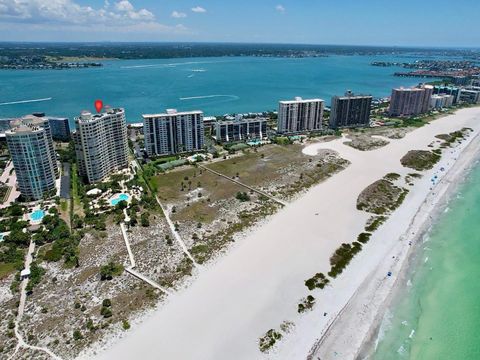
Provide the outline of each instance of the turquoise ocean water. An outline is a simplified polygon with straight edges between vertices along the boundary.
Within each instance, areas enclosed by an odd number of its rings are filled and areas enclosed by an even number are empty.
[[[450,201],[448,207],[426,237],[421,249],[410,265],[404,290],[400,292],[382,329],[378,346],[373,359],[378,360],[401,360],[405,359],[424,360],[480,360],[480,230],[479,226],[480,212],[480,166],[478,162],[465,181],[460,187],[456,197]]]
[[[302,59],[243,57],[105,61],[102,68],[67,70],[0,70],[0,117],[16,117],[36,111],[55,116],[66,116],[72,119],[84,109],[94,110],[93,103],[95,99],[102,99],[106,105],[125,107],[129,123],[141,121],[141,114],[163,112],[167,107],[186,110],[201,109],[208,115],[221,115],[229,113],[257,112],[276,109],[279,100],[292,98],[296,96],[324,98],[329,105],[332,95],[342,94],[348,89],[361,93],[368,93],[378,97],[389,95],[392,87],[402,85],[407,86],[419,83],[419,79],[394,77],[393,73],[400,69],[396,67],[383,68],[370,66],[371,61],[412,61],[423,57],[355,56],[332,56],[323,58],[306,58]],[[16,103],[35,99],[51,99],[38,102]]]

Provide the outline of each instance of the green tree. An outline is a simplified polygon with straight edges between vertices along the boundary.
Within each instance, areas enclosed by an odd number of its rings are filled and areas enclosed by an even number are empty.
[[[105,280],[111,280],[114,276],[118,276],[122,274],[124,270],[124,269],[123,265],[111,261],[106,265],[102,266],[100,269],[100,277],[102,281]]]
[[[150,226],[149,215],[148,213],[142,213],[141,218],[141,224],[143,227],[147,227]]]

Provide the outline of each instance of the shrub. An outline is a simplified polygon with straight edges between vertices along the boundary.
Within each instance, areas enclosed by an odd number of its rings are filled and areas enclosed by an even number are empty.
[[[147,227],[150,226],[149,218],[149,214],[147,213],[142,213],[141,218],[141,224],[143,227]]]
[[[250,201],[250,196],[245,192],[237,192],[236,197],[236,199],[240,200],[242,202]]]
[[[114,276],[118,276],[122,274],[124,270],[124,269],[123,265],[111,261],[106,265],[102,266],[100,270],[100,277],[102,281],[105,280],[111,280]]]
[[[111,308],[109,307],[103,307],[102,306],[100,314],[105,318],[109,318],[113,315],[112,312]]]
[[[371,236],[371,234],[369,233],[364,233],[366,232],[359,234],[357,238],[357,241],[363,244],[366,244],[369,240]]]
[[[73,336],[74,340],[78,341],[79,340],[83,339],[83,336],[81,332],[79,331],[81,330],[76,330],[73,332]]]
[[[266,334],[259,339],[259,347],[260,351],[265,352],[266,352],[272,347],[275,345],[276,341],[278,341],[282,338],[282,334],[273,329],[270,329]]]
[[[309,290],[313,290],[317,288],[323,289],[329,282],[329,281],[323,273],[317,273],[311,278],[305,281],[305,285]]]

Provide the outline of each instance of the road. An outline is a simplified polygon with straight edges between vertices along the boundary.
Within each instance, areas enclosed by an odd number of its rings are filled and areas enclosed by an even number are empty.
[[[63,168],[63,172],[61,178],[61,180],[60,197],[64,199],[70,199],[71,177],[71,167],[70,163],[65,162],[63,163],[62,164]]]

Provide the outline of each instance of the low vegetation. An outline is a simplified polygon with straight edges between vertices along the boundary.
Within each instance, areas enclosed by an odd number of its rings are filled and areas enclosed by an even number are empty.
[[[281,333],[273,329],[270,329],[259,340],[259,348],[261,352],[267,352],[274,346],[276,342],[281,340],[282,338],[283,337]]]
[[[401,177],[401,175],[396,173],[388,173],[388,174],[384,176],[384,180],[385,179],[389,181],[393,181],[392,182],[400,179]]]
[[[250,195],[249,197],[248,193],[244,192],[237,192],[236,196],[236,200],[237,199],[242,202],[249,201],[250,201]]]
[[[369,151],[377,149],[385,146],[389,144],[389,142],[383,139],[377,138],[372,137],[365,134],[359,135],[350,135],[350,141],[346,141],[344,144],[361,151]]]
[[[418,171],[422,171],[432,169],[435,164],[441,159],[441,155],[432,151],[424,150],[411,150],[400,160],[401,164],[405,167],[411,168]]]
[[[331,269],[328,275],[333,278],[336,278],[340,274],[341,274],[346,267],[350,262],[356,254],[360,252],[362,248],[362,244],[358,242],[354,242],[353,244],[348,244],[344,243],[337,249],[330,259]]]
[[[370,218],[365,227],[365,231],[369,232],[373,232],[377,230],[387,219],[387,217],[385,216],[372,216],[374,217]]]
[[[105,280],[112,280],[114,276],[118,276],[122,274],[124,270],[124,269],[123,265],[111,261],[106,265],[102,266],[100,269],[100,278],[102,281]]]
[[[317,288],[322,289],[329,283],[329,281],[323,273],[317,273],[311,278],[305,281],[305,285],[309,290],[313,290]]]
[[[470,128],[462,128],[461,130],[449,133],[450,134],[442,134],[436,135],[436,138],[443,140],[443,142],[441,145],[442,148],[450,147],[451,146],[458,141],[460,141],[464,140],[466,135],[470,132],[474,130]]]
[[[395,210],[403,201],[408,191],[395,185],[390,181],[384,178],[375,182],[362,191],[357,200],[357,209],[362,210],[379,215],[387,214]]]
[[[306,311],[311,310],[315,304],[315,299],[313,296],[309,295],[306,298],[302,299],[300,303],[298,305],[298,310],[297,308],[298,313],[302,313]]]

